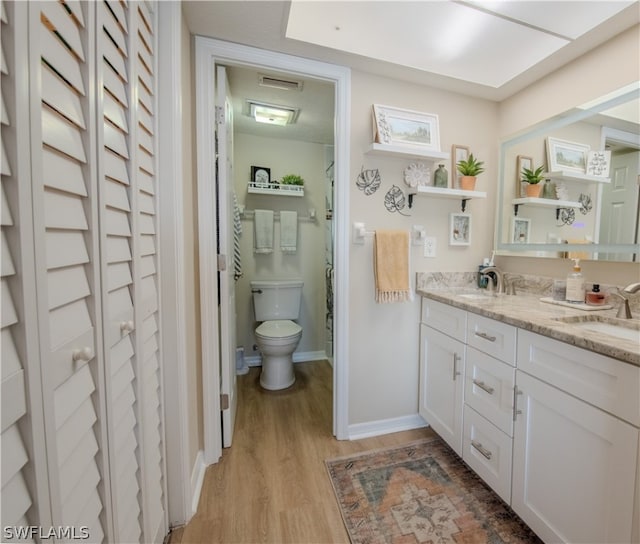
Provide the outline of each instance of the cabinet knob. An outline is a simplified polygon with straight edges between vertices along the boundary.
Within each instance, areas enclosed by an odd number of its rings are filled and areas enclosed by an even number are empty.
[[[122,321],[120,324],[120,328],[121,332],[126,333],[131,333],[134,329],[134,322],[131,320],[127,321]]]
[[[72,361],[82,361],[86,362],[94,357],[94,353],[92,347],[85,347],[80,349],[76,349],[72,351]]]

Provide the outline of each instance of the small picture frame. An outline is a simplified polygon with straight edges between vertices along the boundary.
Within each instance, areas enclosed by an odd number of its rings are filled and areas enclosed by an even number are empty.
[[[439,122],[438,115],[374,104],[373,109],[373,120],[374,142],[379,143],[431,150],[440,151]]]
[[[449,241],[449,245],[456,246],[470,246],[471,224],[471,215],[467,213],[451,213],[450,216]]]
[[[586,173],[588,154],[591,146],[583,144],[572,142],[551,137],[546,138],[547,148],[547,157],[548,167],[550,172],[567,171],[577,172],[582,174]]]
[[[588,153],[586,174],[605,178],[609,177],[609,173],[611,160],[611,150],[605,150],[603,151],[589,151]]]
[[[253,186],[260,188],[268,188],[271,181],[271,177],[270,168],[261,166],[251,166],[251,182]]]
[[[530,239],[530,232],[531,220],[527,218],[514,217],[512,217],[510,242],[516,244],[525,244],[529,243]]]
[[[518,155],[516,161],[516,185],[515,198],[520,198],[526,196],[523,189],[523,183],[527,183],[522,181],[522,172],[524,168],[533,169],[533,160],[530,156]]]
[[[451,157],[452,165],[451,164],[452,172],[452,184],[453,188],[460,188],[459,179],[460,175],[457,168],[457,164],[459,161],[468,159],[470,151],[469,147],[455,144],[452,145]]]

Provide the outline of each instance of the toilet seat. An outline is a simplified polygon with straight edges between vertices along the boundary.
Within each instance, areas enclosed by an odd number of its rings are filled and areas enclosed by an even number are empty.
[[[285,339],[294,337],[301,333],[302,327],[296,323],[290,320],[272,320],[264,322],[256,328],[255,333],[264,338]]]

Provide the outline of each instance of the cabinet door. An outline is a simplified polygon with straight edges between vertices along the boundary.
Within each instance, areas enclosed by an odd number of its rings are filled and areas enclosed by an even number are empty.
[[[465,348],[464,344],[426,326],[421,324],[420,375],[419,396],[420,400],[419,413],[444,440],[460,455],[462,451],[462,419],[464,375]]]
[[[512,507],[533,530],[546,542],[629,542],[631,538],[635,477],[638,447],[638,429],[522,372],[517,371],[516,382],[520,392],[517,401],[519,411],[514,430],[514,446]]]

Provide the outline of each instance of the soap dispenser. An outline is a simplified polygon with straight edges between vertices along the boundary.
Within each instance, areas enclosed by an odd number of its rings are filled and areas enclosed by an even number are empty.
[[[580,266],[579,259],[573,259],[574,263],[573,270],[568,274],[566,284],[566,301],[576,303],[584,303],[585,299],[584,281]]]

